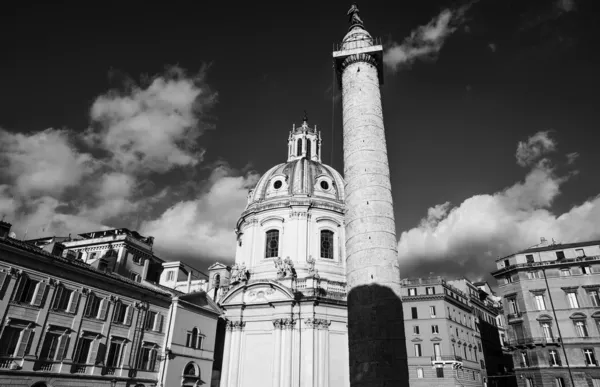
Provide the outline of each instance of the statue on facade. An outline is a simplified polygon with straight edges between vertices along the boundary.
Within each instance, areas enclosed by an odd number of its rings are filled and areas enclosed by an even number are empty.
[[[248,272],[244,262],[240,265],[237,264],[237,263],[232,266],[231,273],[231,283],[234,283],[244,281],[247,279],[247,274]]]
[[[356,4],[357,3],[353,3],[351,7],[347,13],[348,16],[349,14],[349,22],[352,26],[353,25],[357,24],[362,25],[363,23],[359,16],[359,10]]]
[[[294,268],[293,261],[288,257],[283,260],[279,257],[274,260],[274,264],[277,270],[277,274],[279,279],[286,277],[288,275],[291,277],[295,277],[296,273]]]
[[[307,257],[307,262],[309,266],[308,269],[308,273],[313,276],[319,278],[318,271],[315,267],[316,261],[312,256],[313,255],[309,255],[308,259]]]

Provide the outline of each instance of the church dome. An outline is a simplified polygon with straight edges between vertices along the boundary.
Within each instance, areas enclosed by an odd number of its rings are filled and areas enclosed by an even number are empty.
[[[344,182],[342,176],[333,168],[318,161],[312,160],[303,157],[277,165],[266,172],[259,180],[254,190],[250,192],[248,200],[248,206],[258,202],[283,199],[295,196],[300,196],[320,198],[332,200],[343,203],[344,199]]]

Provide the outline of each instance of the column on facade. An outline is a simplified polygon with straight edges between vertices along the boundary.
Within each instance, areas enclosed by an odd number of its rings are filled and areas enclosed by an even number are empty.
[[[302,328],[301,343],[301,353],[300,355],[302,387],[315,387],[314,378],[314,367],[315,363],[314,352],[314,325],[312,319],[306,319],[302,321]]]
[[[231,371],[230,376],[230,382],[229,386],[234,387],[238,387],[239,383],[239,377],[241,354],[241,340],[242,332],[245,322],[237,321],[233,322],[232,341],[232,347],[230,363],[230,367]]]
[[[277,319],[272,321],[274,326],[273,333],[274,337],[273,360],[272,383],[272,387],[280,387],[281,373],[282,339],[282,319]]]
[[[282,371],[281,386],[290,386],[292,379],[292,338],[293,328],[295,321],[291,319],[283,319],[282,323],[283,325],[283,336]]]
[[[300,339],[301,337],[300,331],[301,327],[301,320],[299,319],[295,321],[298,324],[297,329],[292,329],[292,382],[291,387],[300,387],[300,380],[299,380],[301,369],[302,354],[300,353],[301,349]]]
[[[232,325],[230,321],[226,321],[226,329],[224,345],[223,354],[223,359],[221,371],[221,378],[220,387],[227,387],[229,380],[229,369],[231,361]]]
[[[316,386],[321,387],[326,387],[329,385],[328,376],[328,365],[329,361],[328,346],[328,328],[330,323],[327,320],[319,319],[315,321],[317,337],[318,364],[318,374]]]
[[[305,263],[308,256],[308,248],[307,244],[308,236],[308,213],[306,208],[302,206],[297,213],[297,219],[296,219],[298,230],[298,238],[297,243],[298,255],[296,261],[300,263]]]

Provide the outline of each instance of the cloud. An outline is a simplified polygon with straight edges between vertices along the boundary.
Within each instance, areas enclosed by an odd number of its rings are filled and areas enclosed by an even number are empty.
[[[495,193],[475,195],[454,206],[447,202],[430,208],[427,215],[418,226],[402,233],[398,242],[399,257],[402,270],[413,275],[426,275],[433,270],[437,275],[468,276],[475,280],[480,279],[495,269],[495,258],[507,255],[539,243],[539,237],[553,238],[558,242],[572,242],[589,240],[600,237],[600,195],[592,198],[559,215],[552,212],[552,204],[559,195],[561,187],[571,175],[559,176],[548,159],[542,159],[534,163],[529,156],[523,159],[531,168],[524,180]],[[543,136],[539,132],[518,146],[523,154],[538,157],[544,153],[543,149],[554,149],[556,142]],[[540,148],[540,143],[547,144]]]
[[[69,131],[65,130],[47,129],[43,131],[29,134],[13,133],[0,129],[0,170],[6,177],[12,178],[17,193],[27,197],[47,193],[55,195],[61,194],[66,188],[75,186],[80,182],[84,175],[93,171],[95,163],[91,155],[79,152],[71,142]]]
[[[234,230],[235,225],[247,202],[248,190],[255,185],[260,176],[253,172],[242,173],[225,163],[216,166],[207,180],[203,183],[202,192],[197,198],[176,203],[168,209],[157,219],[143,223],[141,229],[142,234],[155,236],[159,242],[156,247],[158,250],[185,257],[204,260],[208,257],[233,262],[236,244]]]
[[[172,68],[166,74],[157,77],[145,88],[130,82],[127,92],[123,94],[114,90],[97,98],[91,108],[90,115],[94,125],[85,133],[85,139],[90,145],[108,152],[115,168],[132,173],[155,172],[163,173],[177,166],[195,166],[202,160],[204,151],[197,146],[197,140],[210,125],[201,119],[216,101],[217,95],[205,85],[203,72],[188,78],[182,69]]]
[[[567,164],[570,165],[574,164],[574,163],[579,156],[579,153],[577,152],[573,152],[566,155],[567,159]]]
[[[138,228],[137,214],[143,214],[146,219],[161,218],[161,209],[173,206],[173,201],[182,199],[179,189],[189,184],[170,181],[167,174],[178,168],[185,178],[195,178],[200,171],[204,150],[200,142],[201,134],[213,127],[209,113],[216,102],[217,94],[206,85],[204,71],[190,75],[176,67],[138,84],[129,78],[125,79],[123,91],[112,90],[97,97],[90,108],[90,126],[87,130],[51,129],[28,133],[12,133],[0,128],[0,216],[4,215],[21,238],[27,233],[28,238],[52,235],[63,235],[113,227]],[[219,220],[220,214],[212,214]]]
[[[549,137],[549,131],[540,131],[530,137],[527,141],[519,142],[516,153],[517,162],[521,167],[529,166],[543,156],[550,152],[554,151],[556,147],[556,144],[554,140]]]
[[[557,0],[555,4],[556,7],[561,11],[567,13],[565,12],[570,12],[575,10],[576,8],[575,0]]]
[[[464,15],[470,4],[454,10],[445,9],[436,17],[427,24],[412,31],[410,36],[405,39],[401,44],[394,42],[385,49],[383,60],[385,65],[389,67],[392,71],[396,71],[405,66],[409,66],[418,59],[435,59],[438,53],[444,45],[445,41],[464,21]]]

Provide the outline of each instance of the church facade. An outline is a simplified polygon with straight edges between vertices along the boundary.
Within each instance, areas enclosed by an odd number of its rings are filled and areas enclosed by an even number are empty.
[[[211,267],[210,288],[219,288],[218,301],[224,312],[226,323],[220,378],[220,387],[269,386],[349,386],[349,378],[345,271],[344,182],[339,172],[321,162],[321,139],[316,127],[310,127],[305,117],[302,126],[293,128],[289,135],[287,162],[274,166],[263,175],[253,190],[249,192],[247,205],[236,226],[237,248],[234,266],[229,271],[217,263]]]

